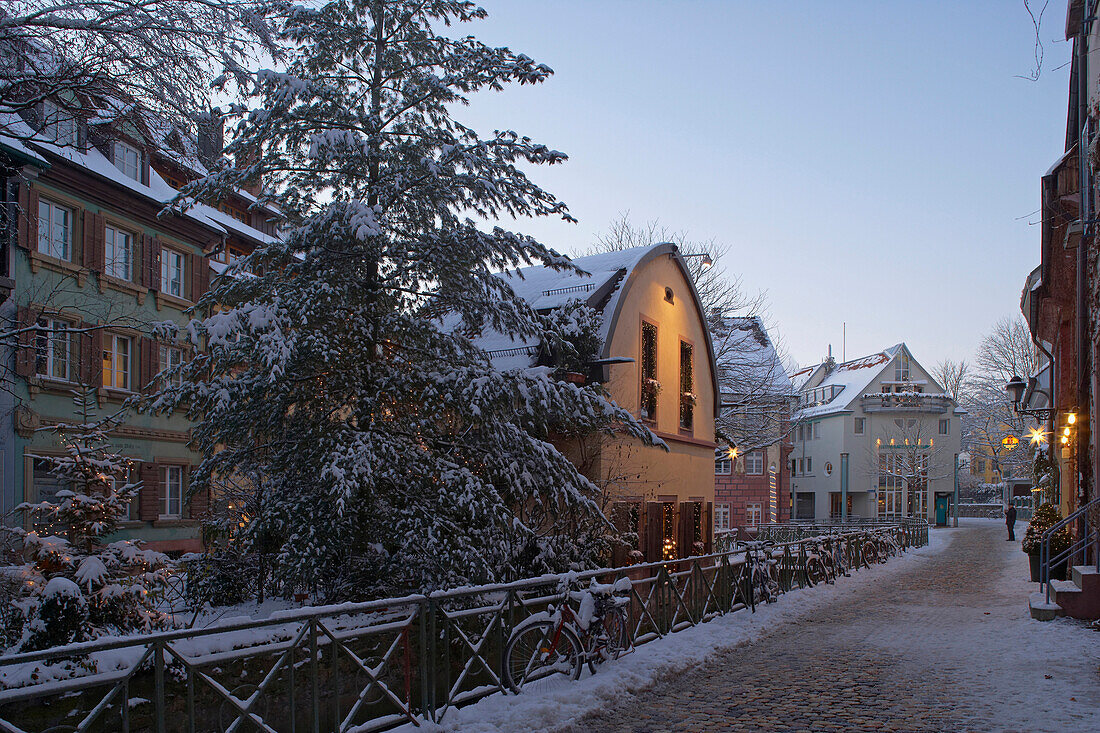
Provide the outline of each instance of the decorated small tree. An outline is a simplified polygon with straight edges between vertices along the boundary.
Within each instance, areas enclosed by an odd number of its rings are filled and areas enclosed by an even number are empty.
[[[15,510],[24,518],[24,526],[10,526],[3,529],[15,538],[19,561],[4,568],[5,574],[22,582],[22,594],[13,602],[18,612],[9,616],[14,627],[6,630],[14,650],[33,650],[86,639],[105,634],[144,630],[161,625],[167,618],[155,608],[156,591],[165,579],[169,562],[164,554],[143,549],[131,540],[106,541],[124,518],[139,485],[129,482],[130,461],[114,452],[108,444],[108,432],[119,423],[120,415],[96,418],[96,389],[74,390],[77,422],[51,426],[65,452],[59,456],[40,456],[64,487],[53,498],[20,504]]]
[[[1058,508],[1052,504],[1047,502],[1040,505],[1035,511],[1022,541],[1022,550],[1029,555],[1038,555],[1041,550],[1041,542],[1044,534],[1062,519]],[[1052,558],[1068,548],[1070,541],[1069,528],[1064,528],[1051,537],[1050,546],[1050,553]]]

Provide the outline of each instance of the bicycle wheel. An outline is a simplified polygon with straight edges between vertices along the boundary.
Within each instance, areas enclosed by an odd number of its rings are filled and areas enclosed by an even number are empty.
[[[862,546],[862,564],[866,567],[870,567],[871,564],[879,561],[879,554],[875,543],[868,541]]]
[[[811,586],[824,582],[827,578],[827,573],[825,565],[822,560],[816,557],[812,557],[807,560],[806,567],[806,578]]]
[[[616,659],[630,647],[630,638],[628,625],[625,613],[621,608],[614,608],[607,611],[599,624],[599,628],[592,630],[594,647],[589,655],[588,664],[590,671],[595,674],[599,665],[606,661]]]
[[[556,624],[547,619],[522,624],[514,630],[506,645],[504,660],[504,682],[513,692],[518,693],[523,689],[540,689],[557,685],[563,678],[575,681],[580,675],[583,650],[580,640],[570,627],[563,626],[559,629]]]

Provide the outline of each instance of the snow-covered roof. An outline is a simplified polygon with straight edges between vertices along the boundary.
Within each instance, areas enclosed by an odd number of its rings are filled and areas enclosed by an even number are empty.
[[[702,307],[690,276],[675,244],[661,243],[574,258],[564,258],[580,270],[558,270],[548,266],[533,266],[506,271],[499,274],[515,293],[537,311],[544,312],[565,306],[573,302],[580,302],[598,310],[603,316],[599,336],[603,344],[602,358],[611,357],[609,336],[616,323],[623,295],[636,269],[653,258],[667,256],[677,261],[688,284],[690,297],[702,314]],[[487,331],[472,339],[475,344],[489,353],[494,365],[501,370],[528,367],[534,365],[539,345],[538,340],[515,338],[508,335]],[[714,390],[718,393],[717,370],[714,364],[714,351],[709,332],[704,326],[707,358],[711,360],[711,374]],[[442,328],[450,330],[460,326],[456,321],[446,317]],[[721,400],[715,400],[716,413]]]
[[[794,393],[794,387],[785,370],[761,319],[756,316],[742,317],[727,317],[722,319],[722,331],[714,335],[716,356],[720,368],[739,384],[744,384],[744,393],[788,396]]]
[[[818,383],[812,385],[813,389],[835,387],[841,388],[828,402],[804,408],[794,415],[795,420],[817,417],[845,410],[856,399],[863,395],[871,383],[876,379],[899,352],[906,347],[903,342],[882,351],[839,364]],[[798,385],[799,390],[810,387],[810,379],[819,369],[823,369],[825,365],[819,365],[796,373],[795,377],[801,381]]]
[[[512,289],[514,293],[537,311],[547,311],[562,307],[572,302],[580,302],[595,307],[606,297],[602,310],[605,316],[600,333],[600,339],[606,343],[610,321],[607,315],[614,312],[621,289],[618,285],[627,278],[633,269],[653,247],[638,247],[619,251],[566,259],[582,271],[558,270],[548,266],[532,266],[505,271],[499,275]],[[488,331],[473,340],[475,344],[489,353],[498,368],[505,369],[531,365],[539,342],[535,340],[515,338],[496,332]]]

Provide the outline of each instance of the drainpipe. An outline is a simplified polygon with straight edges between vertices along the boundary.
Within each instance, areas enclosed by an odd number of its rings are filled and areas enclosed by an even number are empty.
[[[1088,373],[1090,342],[1088,331],[1087,294],[1087,257],[1091,226],[1091,187],[1088,149],[1088,42],[1092,8],[1092,0],[1085,0],[1079,40],[1077,45],[1078,63],[1078,162],[1079,168],[1080,218],[1082,222],[1082,232],[1077,254],[1076,291],[1077,322],[1076,326],[1077,368],[1077,410],[1088,417],[1090,411],[1088,401],[1090,380]],[[1088,455],[1090,420],[1082,420],[1077,431],[1076,460],[1077,507],[1085,503],[1088,494],[1084,468]],[[1084,531],[1083,520],[1077,531]]]

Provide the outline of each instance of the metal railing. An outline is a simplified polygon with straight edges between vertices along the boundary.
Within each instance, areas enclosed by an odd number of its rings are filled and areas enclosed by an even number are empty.
[[[1040,578],[1045,591],[1045,602],[1050,604],[1050,575],[1052,567],[1056,567],[1063,562],[1071,564],[1071,559],[1080,555],[1083,564],[1087,558],[1086,551],[1091,545],[1098,573],[1100,570],[1100,522],[1095,515],[1100,514],[1100,496],[1082,506],[1077,510],[1051,527],[1043,534],[1040,547]],[[1065,531],[1068,526],[1079,519],[1083,520],[1081,532],[1067,547],[1052,558],[1050,554],[1050,541],[1059,531]]]
[[[904,532],[909,543],[922,546],[928,542],[928,522],[923,519],[908,518],[893,520],[883,520],[876,518],[849,517],[847,520],[835,519],[816,521],[795,521],[787,523],[763,524],[758,527],[756,539],[778,542],[790,542],[831,532],[858,530],[873,530],[900,527]]]
[[[380,731],[406,722],[439,721],[450,709],[503,690],[501,664],[506,641],[515,625],[561,601],[560,585],[630,579],[628,614],[631,640],[638,645],[728,613],[755,606],[755,594],[743,549],[687,558],[382,600],[283,612],[266,619],[91,642],[0,658],[0,729],[8,731],[323,731]],[[775,545],[772,552],[782,593],[810,585],[806,561],[818,551],[820,538]],[[858,558],[864,543],[873,537],[908,530],[895,526],[831,534],[826,541],[850,558]]]

